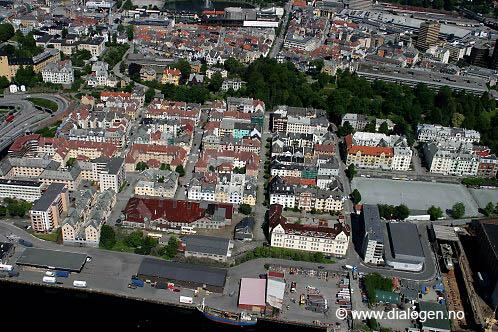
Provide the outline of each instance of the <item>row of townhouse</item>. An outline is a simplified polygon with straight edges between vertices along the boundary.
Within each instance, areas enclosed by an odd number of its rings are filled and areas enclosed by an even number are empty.
[[[348,249],[350,234],[350,230],[349,226],[342,223],[337,223],[332,226],[329,225],[330,222],[325,220],[312,220],[310,223],[300,224],[288,222],[286,218],[282,215],[283,206],[278,204],[271,204],[269,210],[269,231],[271,239],[271,246],[277,247],[315,252],[320,252],[328,256],[341,257],[345,257]]]
[[[281,106],[271,114],[271,131],[279,133],[294,133],[307,134],[322,135],[328,132],[328,129],[330,124],[327,118],[325,111],[323,110],[308,108],[302,108],[283,106]]]
[[[443,143],[448,141],[452,142],[471,143],[479,143],[480,139],[480,133],[476,131],[463,128],[445,127],[440,125],[424,124],[419,124],[417,128],[417,139],[422,142],[432,142]]]
[[[348,166],[352,164],[359,168],[367,168],[404,171],[409,170],[411,165],[411,161],[413,153],[405,138],[394,135],[389,136],[378,133],[357,132],[353,135],[349,135],[345,138],[347,154],[346,163]]]
[[[154,99],[147,108],[145,114],[145,118],[162,119],[181,120],[186,119],[195,121],[194,122],[196,126],[200,118],[201,112],[200,104],[187,103],[185,102],[170,101],[158,99]]]
[[[480,133],[476,131],[463,128],[444,127],[438,125],[422,124],[418,126],[418,139],[423,143],[423,148],[424,156],[430,172],[439,174],[459,176],[474,176],[495,178],[498,172],[498,159],[494,153],[493,155],[488,147],[476,145],[480,140]]]
[[[187,186],[187,195],[188,199],[196,201],[203,201],[236,204],[234,205],[245,204],[253,206],[256,204],[256,179],[245,174],[225,173],[218,173],[210,172],[208,173],[194,173],[190,181]]]
[[[45,38],[37,40],[37,46],[48,47],[52,47],[57,50],[69,56],[75,52],[79,50],[86,50],[90,52],[91,56],[96,58],[102,55],[106,48],[105,45],[106,40],[102,37],[97,37],[84,40],[80,40],[79,38],[69,39],[61,39],[53,38],[47,37],[49,38]]]
[[[330,183],[327,190],[317,188],[313,186],[301,185],[291,183],[290,179],[286,180],[279,176],[274,176],[270,182],[268,188],[270,204],[278,204],[290,209],[297,209],[307,211],[334,212],[342,211],[345,199],[340,183],[336,180],[334,183]]]
[[[149,168],[159,169],[162,164],[169,165],[173,169],[180,165],[185,166],[187,158],[187,152],[184,148],[177,146],[170,146],[146,144],[136,144],[135,142],[126,156],[125,161],[125,172],[134,172],[138,163],[146,163]]]
[[[79,192],[75,200],[75,207],[70,210],[68,215],[62,223],[61,229],[63,244],[68,245],[86,246],[93,247],[98,247],[100,240],[101,228],[106,222],[111,213],[116,202],[116,193],[109,189],[98,193],[92,189],[85,189]]]
[[[6,179],[35,179],[47,186],[56,183],[66,185],[68,190],[72,191],[76,190],[82,180],[89,180],[98,183],[101,191],[111,189],[118,192],[124,181],[124,163],[123,158],[115,157],[105,157],[101,157],[86,161],[80,160],[71,165],[65,165],[50,159],[27,157],[18,158],[14,157],[9,157],[3,160],[0,166],[0,176]]]

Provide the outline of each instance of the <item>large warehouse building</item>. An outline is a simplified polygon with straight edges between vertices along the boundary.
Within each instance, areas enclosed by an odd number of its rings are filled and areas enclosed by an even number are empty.
[[[422,270],[425,263],[425,257],[421,242],[419,237],[419,233],[416,225],[411,223],[405,223],[391,222],[386,225],[385,237],[389,240],[389,246],[384,246],[384,256],[386,264],[398,270],[411,271],[417,272]]]
[[[222,293],[225,283],[227,271],[226,269],[200,265],[196,265],[176,262],[172,262],[150,258],[144,258],[138,270],[138,278],[144,280],[149,280],[152,282],[171,282],[180,286],[194,289],[200,287],[213,292]]]
[[[238,307],[247,310],[257,312],[261,312],[265,310],[266,306],[266,279],[250,278],[242,278],[240,282],[240,286]]]

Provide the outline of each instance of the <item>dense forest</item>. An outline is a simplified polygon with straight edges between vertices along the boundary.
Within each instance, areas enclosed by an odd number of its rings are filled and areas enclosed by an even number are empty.
[[[357,113],[392,119],[397,125],[395,130],[412,138],[417,124],[423,122],[476,129],[481,132],[483,143],[490,146],[494,151],[498,151],[498,116],[494,100],[489,98],[488,93],[478,96],[462,92],[456,92],[444,87],[438,91],[421,84],[413,88],[403,85],[381,81],[370,82],[350,72],[340,72],[334,77],[322,74],[317,69],[309,76],[300,72],[290,63],[279,64],[274,60],[262,58],[245,67],[228,64],[227,68],[231,73],[235,73],[248,83],[245,88],[239,91],[234,95],[248,96],[264,100],[268,108],[278,105],[300,106],[321,108],[327,111],[332,121],[338,124],[345,113]],[[320,68],[320,63],[315,67]]]

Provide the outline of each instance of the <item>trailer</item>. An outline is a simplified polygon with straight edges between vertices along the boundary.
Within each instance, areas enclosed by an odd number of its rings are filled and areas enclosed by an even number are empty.
[[[192,304],[193,302],[193,301],[192,297],[180,296],[179,301],[181,303],[188,304]]]
[[[74,280],[73,282],[73,286],[79,288],[85,288],[87,287],[87,283],[86,281]]]

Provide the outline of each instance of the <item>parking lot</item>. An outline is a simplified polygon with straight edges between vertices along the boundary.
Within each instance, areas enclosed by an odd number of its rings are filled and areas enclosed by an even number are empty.
[[[395,180],[374,178],[369,178],[357,177],[352,182],[352,189],[358,189],[361,194],[363,203],[372,204],[387,204],[394,205],[405,204],[409,209],[416,210],[426,210],[432,205],[438,206],[444,211],[451,209],[454,204],[461,201],[465,206],[467,216],[475,216],[479,215],[477,202],[466,187],[460,184],[455,184],[428,182]]]
[[[497,202],[498,204],[498,189],[476,189],[470,188],[469,191],[476,201],[480,209],[481,208],[485,208],[488,203],[491,202],[496,205]]]

